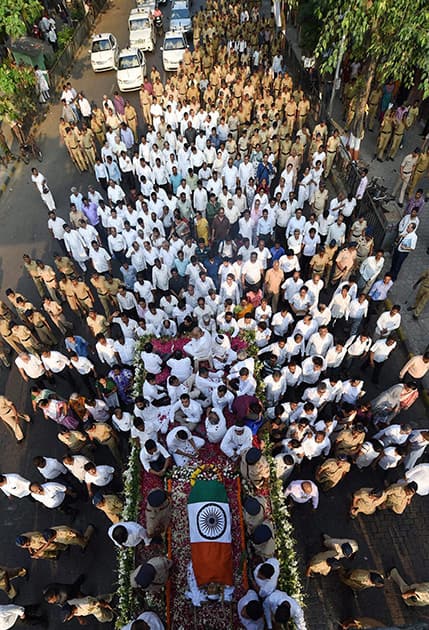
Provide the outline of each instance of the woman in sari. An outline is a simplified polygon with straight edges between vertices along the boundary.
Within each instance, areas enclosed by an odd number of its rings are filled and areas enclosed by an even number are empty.
[[[393,420],[400,412],[401,410],[410,408],[417,399],[419,395],[416,384],[413,382],[408,383],[400,383],[391,387],[383,392],[371,402],[371,406],[373,414],[373,421],[376,428],[382,428],[390,424]]]
[[[119,406],[118,389],[115,380],[111,376],[112,373],[115,366],[113,366],[107,377],[101,377],[97,379],[96,384],[96,390],[98,395],[102,398],[109,408],[115,408]]]
[[[109,380],[112,380],[116,386],[119,397],[122,402],[127,405],[132,404],[134,399],[132,395],[132,391],[134,379],[132,371],[126,368],[122,368],[116,364],[108,374]],[[114,406],[119,406],[119,402],[118,404]]]

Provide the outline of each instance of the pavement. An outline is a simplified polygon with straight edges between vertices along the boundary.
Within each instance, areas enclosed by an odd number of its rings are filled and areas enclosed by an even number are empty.
[[[31,182],[31,166],[37,166],[46,177],[56,201],[59,216],[68,217],[69,191],[74,184],[85,191],[95,181],[90,174],[78,175],[58,139],[59,104],[53,103],[39,129],[38,137],[45,157],[42,164],[15,164],[15,173],[0,171],[0,220],[2,227],[0,234],[0,286],[2,297],[7,286],[13,287],[27,295],[37,305],[39,301],[34,286],[23,270],[22,254],[27,252],[33,257],[39,257],[51,263],[54,246],[48,235],[46,209]],[[339,489],[322,498],[319,510],[315,513],[306,512],[306,507],[293,511],[302,566],[320,547],[320,533],[325,532],[335,535],[352,533],[360,540],[362,551],[357,560],[363,565],[387,568],[395,561],[410,581],[429,580],[428,556],[421,551],[428,547],[428,534],[424,518],[424,499],[418,496],[404,516],[398,517],[388,514],[380,514],[352,523],[346,520],[347,498],[355,488],[381,481],[375,472],[369,471],[360,474],[355,470]],[[74,526],[83,527],[89,522],[95,522],[97,532],[85,555],[73,551],[56,563],[45,561],[29,561],[14,545],[14,536],[23,532],[69,521],[27,501],[9,501],[1,495],[0,502],[3,517],[0,523],[0,564],[11,566],[26,565],[30,570],[30,582],[21,584],[17,603],[29,604],[40,600],[42,586],[54,580],[70,582],[83,572],[87,574],[85,590],[90,593],[105,593],[115,588],[115,554],[106,534],[108,523],[103,516],[85,503],[79,504],[80,512]],[[333,627],[336,621],[357,611],[400,625],[426,616],[403,606],[396,590],[389,585],[383,592],[366,591],[356,599],[333,578],[315,579],[308,586],[307,611],[308,625],[311,630]],[[20,446],[16,444],[4,425],[0,423],[0,440],[3,447],[0,468],[4,472],[19,472],[24,476],[36,480],[32,459],[37,454],[59,456],[65,451],[57,441],[55,427],[38,416],[27,429],[28,437]],[[71,71],[71,81],[75,87],[99,102],[103,93],[111,94],[116,87],[114,72],[95,75],[90,68],[86,44],[81,50]],[[414,277],[428,265],[425,250],[429,225],[425,208],[419,230],[419,250],[407,259],[391,297],[402,303],[409,298],[409,276]],[[116,0],[97,22],[95,30],[114,32],[123,47],[127,41],[127,18],[133,0]],[[375,134],[364,139],[362,157],[370,163],[370,175],[382,174],[390,187],[394,183],[402,156],[415,146],[415,140],[410,136],[396,161],[382,164],[371,162]],[[0,390],[17,403],[22,411],[30,412],[28,389],[13,367],[10,371],[2,368],[0,372]],[[417,325],[412,319],[408,322],[404,313],[404,329],[409,338],[415,339],[415,351],[421,351],[426,344],[425,314]],[[392,358],[389,371],[382,375],[381,387],[385,388],[397,381],[397,373],[407,357],[404,349],[400,347]],[[419,400],[404,418],[412,419],[416,426],[426,426],[425,409]],[[59,609],[49,609],[50,628],[59,628]],[[158,51],[147,56],[148,67],[155,63],[161,69],[160,55]],[[100,452],[96,463],[110,463],[109,454]],[[138,104],[137,95],[132,93],[128,95],[134,106]],[[91,618],[89,627],[97,629],[100,625]],[[0,603],[7,603],[4,594],[0,592]],[[77,622],[71,621],[69,628],[78,628]],[[112,624],[103,624],[103,628],[110,630]]]

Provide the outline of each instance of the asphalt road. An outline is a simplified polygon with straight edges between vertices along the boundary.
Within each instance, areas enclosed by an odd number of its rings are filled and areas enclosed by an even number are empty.
[[[29,604],[39,602],[43,586],[51,581],[70,582],[83,572],[87,577],[82,589],[93,594],[110,592],[115,586],[115,555],[106,534],[108,520],[91,506],[80,504],[79,514],[73,525],[80,528],[91,522],[97,526],[97,532],[84,555],[75,550],[63,555],[57,563],[46,561],[32,561],[13,544],[16,534],[70,521],[26,500],[8,500],[0,493],[2,516],[0,527],[1,550],[0,564],[10,566],[24,565],[30,569],[30,581],[18,581],[19,593],[16,603]],[[22,255],[25,251],[33,257],[40,257],[50,264],[52,259],[53,246],[48,235],[46,209],[31,183],[30,166],[19,164],[16,173],[0,203],[0,285],[2,297],[7,286],[13,287],[27,295],[35,304],[39,303],[34,287],[23,270]],[[70,187],[75,185],[84,191],[95,181],[90,174],[79,175],[58,140],[59,104],[53,104],[41,129],[41,146],[45,156],[42,165],[36,164],[46,177],[57,203],[58,214],[64,218],[68,216],[68,199]],[[31,459],[36,455],[62,456],[65,448],[56,440],[56,427],[37,416],[31,425],[26,428],[26,440],[18,446],[6,427],[0,422],[0,439],[1,447],[0,470],[4,472],[18,472],[29,479],[40,480]],[[338,502],[322,501],[322,510],[310,519],[302,513],[296,515],[297,533],[303,557],[308,557],[318,550],[318,534],[323,531],[339,535],[346,526],[344,515],[348,485],[338,495]],[[82,48],[70,74],[73,87],[84,92],[87,97],[100,103],[103,93],[111,94],[116,88],[115,72],[95,74],[91,70],[88,52],[89,45]],[[129,0],[113,3],[97,22],[95,32],[114,32],[122,46],[127,45],[127,18],[133,3]],[[20,410],[30,411],[28,390],[14,368],[9,371],[1,368],[0,389],[16,402]],[[324,614],[329,615],[330,624],[353,610],[354,601],[351,595],[333,587],[332,600],[323,604]],[[383,618],[391,618],[383,593],[362,595],[364,612],[368,614],[374,604],[381,609]],[[395,382],[397,373],[405,358],[402,350],[398,350],[383,376],[381,386],[385,387]],[[49,628],[60,628],[59,609],[50,607],[47,611],[50,617]],[[158,39],[156,52],[147,55],[147,69],[153,64],[162,69]],[[412,418],[419,426],[424,423],[424,410],[419,402],[413,409]],[[323,595],[322,585],[318,581],[310,586],[311,599]],[[96,458],[98,463],[110,463],[110,455],[100,451]],[[138,93],[130,93],[128,97],[138,111]],[[88,627],[95,628],[99,625],[92,617]],[[0,603],[7,603],[7,597],[0,591]],[[416,540],[411,553],[418,555]],[[69,628],[78,627],[77,621],[71,621]],[[395,554],[385,560],[389,562],[395,559]],[[368,554],[375,552],[368,547]],[[100,626],[108,629],[110,624]]]

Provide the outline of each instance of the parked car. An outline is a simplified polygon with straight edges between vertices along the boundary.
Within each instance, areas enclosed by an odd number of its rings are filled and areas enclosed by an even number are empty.
[[[154,47],[155,47],[156,37],[152,15],[147,9],[136,8],[131,10],[128,21],[129,33],[129,44],[130,48],[138,48],[143,51],[153,51]]]
[[[90,52],[90,57],[92,69],[96,72],[109,70],[117,68],[117,65],[119,49],[116,38],[110,33],[101,33],[93,36]]]
[[[143,82],[146,71],[146,65],[144,53],[139,48],[128,48],[121,50],[118,61],[117,78],[118,88],[123,91],[139,90]]]
[[[189,10],[186,2],[179,0],[175,0],[172,5],[171,11],[170,24],[170,31],[180,31],[186,33],[192,32],[192,22]]]
[[[183,32],[177,31],[168,31],[165,35],[163,45],[161,48],[162,54],[163,66],[165,71],[174,71],[178,69],[179,65],[183,58],[184,53],[187,46]]]

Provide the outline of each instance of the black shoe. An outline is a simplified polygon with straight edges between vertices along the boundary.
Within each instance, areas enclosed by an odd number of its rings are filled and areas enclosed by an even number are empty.
[[[384,161],[382,159],[377,157],[377,161],[382,162]]]
[[[403,207],[403,203],[399,202],[398,203],[397,205],[402,208]]]
[[[412,316],[414,318],[412,319],[418,320],[418,317],[414,312]]]
[[[410,306],[411,307],[407,307],[407,311],[411,311],[414,310],[414,307]]]

